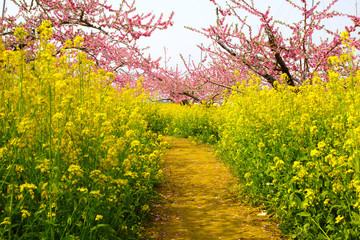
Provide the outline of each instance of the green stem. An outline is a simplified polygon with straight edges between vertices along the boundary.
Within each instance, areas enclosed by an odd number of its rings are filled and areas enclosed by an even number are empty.
[[[9,217],[9,221],[11,222],[12,213],[13,203],[14,187],[13,183],[12,185],[11,192],[10,207],[9,205],[10,210]],[[11,240],[11,227],[9,227],[9,230],[8,239]]]
[[[323,233],[326,237],[326,238],[330,240],[331,239],[324,231],[316,221],[311,217],[310,218],[318,227]]]

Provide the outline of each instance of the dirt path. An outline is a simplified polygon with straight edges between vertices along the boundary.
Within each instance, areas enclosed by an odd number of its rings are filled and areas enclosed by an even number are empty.
[[[185,139],[178,139],[166,137],[166,141],[172,146],[167,151],[165,155],[165,162],[166,166],[165,171],[168,176],[168,185],[159,190],[164,197],[165,201],[163,203],[156,205],[154,213],[154,221],[150,223],[148,235],[155,239],[192,239],[197,240],[226,239],[280,239],[280,233],[273,224],[267,221],[267,216],[261,216],[261,209],[244,206],[235,198],[236,185],[237,181],[231,175],[225,166],[217,160],[211,152],[211,148],[206,146],[193,143]]]

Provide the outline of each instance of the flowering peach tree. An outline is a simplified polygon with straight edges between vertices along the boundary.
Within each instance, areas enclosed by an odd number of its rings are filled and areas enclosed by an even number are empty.
[[[206,64],[198,66],[187,66],[191,73],[192,77],[198,79],[197,86],[207,87],[209,96],[219,95],[225,88],[230,89],[240,80],[246,80],[249,73],[257,75],[264,85],[272,88],[275,82],[284,83],[290,86],[297,86],[312,78],[315,74],[319,74],[325,81],[327,70],[332,63],[327,60],[331,56],[341,56],[350,47],[342,44],[342,34],[346,34],[351,49],[360,49],[359,43],[352,36],[360,24],[360,18],[347,14],[334,11],[333,9],[338,0],[332,0],[324,9],[320,9],[320,1],[313,5],[305,0],[297,1],[285,0],[284,4],[291,6],[291,13],[300,15],[301,19],[294,23],[282,22],[272,17],[270,7],[265,11],[258,10],[253,0],[229,0],[226,7],[221,6],[217,0],[209,0],[217,6],[217,21],[215,25],[200,30],[189,28],[213,40],[213,47],[201,49],[207,52],[209,57]],[[352,20],[353,25],[335,31],[328,29],[324,22],[331,19],[343,17]],[[249,23],[245,15],[250,15],[257,18],[259,25],[258,29]],[[355,64],[351,71],[356,71],[358,57],[355,53],[353,60]],[[285,31],[291,33],[287,35],[281,34]],[[315,37],[321,35],[320,39]]]
[[[327,60],[331,56],[341,56],[346,49],[352,48],[359,49],[359,45],[353,36],[360,22],[358,17],[334,11],[334,6],[340,0],[333,0],[324,8],[320,9],[320,1],[313,6],[307,1],[284,0],[284,4],[291,6],[291,11],[302,18],[294,23],[282,22],[273,17],[270,10],[262,11],[257,8],[253,0],[230,0],[225,7],[219,4],[217,0],[210,0],[217,8],[217,20],[215,25],[199,30],[189,28],[204,35],[213,41],[213,45],[207,48],[201,47],[207,54],[201,65],[193,64],[186,64],[186,70],[163,68],[159,59],[154,60],[146,56],[137,43],[138,38],[149,37],[156,30],[163,30],[172,25],[172,15],[165,19],[161,16],[157,17],[151,14],[141,14],[136,12],[135,1],[122,0],[117,10],[102,0],[55,0],[11,0],[20,10],[14,15],[6,14],[0,21],[1,35],[7,49],[26,48],[28,61],[33,60],[36,56],[38,34],[36,30],[44,20],[51,20],[53,30],[51,40],[56,46],[55,53],[60,56],[64,53],[63,48],[75,48],[86,53],[96,63],[96,67],[116,73],[116,83],[121,86],[132,84],[142,75],[144,79],[143,86],[154,93],[158,91],[160,97],[178,101],[189,99],[197,101],[220,98],[226,88],[230,90],[238,82],[247,81],[249,73],[257,75],[264,85],[271,87],[277,82],[293,86],[300,85],[318,73],[325,81],[328,68],[332,63]],[[352,19],[353,25],[335,31],[328,29],[324,22],[340,17]],[[27,34],[24,38],[14,38],[14,30],[18,25],[26,28]],[[84,39],[84,44],[72,46],[65,44],[68,40],[74,40],[77,35]],[[244,13],[251,15],[259,20],[258,30],[249,23]],[[348,34],[349,47],[342,44],[341,34],[345,29]],[[350,70],[356,72],[358,56],[354,54],[354,66]],[[322,38],[318,39],[319,34]]]
[[[148,37],[156,30],[162,30],[167,28],[172,25],[172,15],[165,19],[162,15],[157,17],[152,14],[143,14],[137,13],[135,6],[135,1],[127,0],[120,1],[119,8],[116,9],[109,5],[106,0],[11,0],[18,8],[18,12],[13,15],[5,13],[5,17],[0,19],[0,33],[7,49],[11,49],[24,48],[28,53],[28,61],[34,60],[36,54],[38,34],[36,30],[44,20],[50,20],[53,30],[53,34],[50,40],[54,43],[56,47],[55,51],[58,56],[64,53],[63,48],[76,48],[81,51],[86,53],[96,64],[97,68],[104,69],[115,73],[117,83],[122,86],[137,79],[141,75],[147,76],[153,81],[159,81],[159,75],[161,71],[159,63],[159,59],[153,60],[143,54],[143,50],[137,45],[137,40],[143,37]],[[20,26],[24,28],[27,33],[24,38],[18,38],[14,37],[15,28]],[[65,42],[73,41],[78,36],[82,37],[84,41],[82,45],[71,46]]]

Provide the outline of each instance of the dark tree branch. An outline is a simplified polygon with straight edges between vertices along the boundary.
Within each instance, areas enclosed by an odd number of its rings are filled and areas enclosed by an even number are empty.
[[[219,35],[218,38],[216,41],[217,45],[218,44],[225,50],[230,54],[235,57],[238,55],[233,51],[230,49],[224,44],[219,40]]]
[[[286,74],[287,74],[288,78],[287,79],[287,84],[291,86],[295,86],[294,79],[291,74],[285,62],[281,56],[277,49],[278,48],[275,41],[277,41],[276,40],[272,32],[271,31],[269,26],[265,26],[265,31],[268,37],[269,41],[269,45],[271,49],[271,51],[275,53],[275,57],[277,64],[279,64],[281,71],[282,72]]]
[[[200,99],[197,97],[187,92],[176,92],[181,95],[187,96],[194,99],[195,101],[200,102]]]
[[[240,61],[250,69],[260,76],[267,80],[267,82],[271,84],[274,88],[274,83],[276,80],[273,75],[267,74],[263,74],[261,73],[248,63],[246,61],[242,60]],[[217,40],[216,42],[225,50],[230,54],[235,57],[237,56],[237,54],[226,46],[226,45],[221,42],[222,41]],[[226,88],[228,88],[225,86],[221,86]],[[212,82],[211,82],[211,83],[215,84]]]
[[[228,89],[231,90],[233,89],[229,86],[222,84],[214,82],[209,80],[208,82],[215,85]]]

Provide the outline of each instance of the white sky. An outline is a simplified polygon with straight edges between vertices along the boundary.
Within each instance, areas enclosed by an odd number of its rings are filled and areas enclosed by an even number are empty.
[[[156,14],[164,13],[165,16],[169,16],[173,10],[174,12],[174,25],[166,30],[156,32],[155,31],[151,37],[142,39],[139,43],[143,46],[151,46],[150,53],[152,57],[164,57],[164,48],[166,48],[167,54],[167,58],[171,57],[169,64],[173,66],[177,64],[183,66],[179,53],[183,55],[185,60],[188,61],[190,54],[193,61],[198,62],[200,61],[201,50],[195,45],[201,45],[202,43],[207,47],[211,42],[209,39],[189,30],[184,28],[184,26],[194,27],[192,28],[200,29],[216,22],[215,5],[208,0],[136,0],[137,9],[142,12],[152,12]]]
[[[174,10],[174,25],[166,30],[160,31],[155,31],[151,37],[140,39],[139,44],[142,47],[151,46],[147,52],[155,59],[159,57],[164,58],[164,48],[167,48],[167,57],[172,57],[168,65],[175,66],[178,64],[182,69],[182,62],[179,56],[180,52],[188,62],[189,55],[191,55],[191,61],[200,62],[201,51],[195,45],[203,44],[207,46],[212,42],[199,34],[184,28],[184,26],[189,26],[198,29],[205,28],[210,25],[214,25],[216,21],[215,7],[210,0],[136,0],[136,5],[138,13],[147,13],[152,12],[158,16],[163,12],[166,19]],[[280,19],[289,23],[293,23],[299,19],[299,12],[294,12],[292,7],[283,0],[254,0],[255,6],[266,11],[267,6],[271,5],[271,10],[270,14],[276,19]],[[340,0],[333,9],[340,12],[356,15],[356,3],[357,1],[360,9],[360,0]],[[332,29],[338,29],[342,32],[344,24],[350,24],[338,19],[324,24],[329,24]],[[107,4],[112,4],[115,9],[117,9],[122,0],[107,0]],[[249,23],[254,26],[258,26],[259,24],[256,19],[249,18]],[[10,2],[12,0],[7,0],[6,2],[9,12],[14,9]],[[324,7],[332,0],[322,0],[320,6]],[[225,4],[226,0],[218,0],[219,3]],[[0,0],[2,11],[2,5],[4,0]],[[312,0],[308,0],[308,4],[312,4]],[[300,2],[300,0],[294,0],[294,2]],[[244,13],[244,16],[249,14]],[[316,3],[318,0],[314,0]]]

